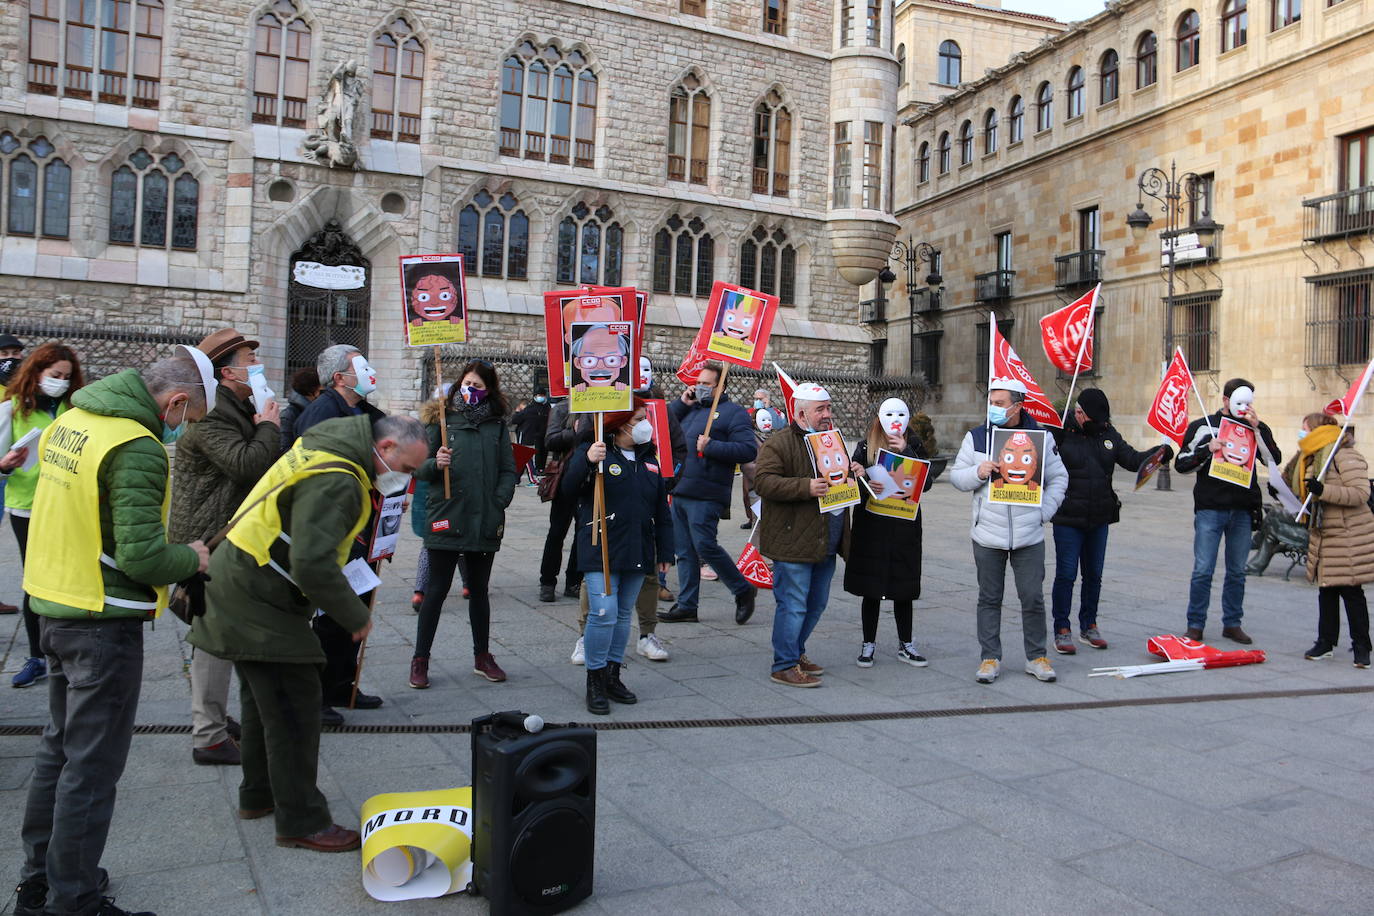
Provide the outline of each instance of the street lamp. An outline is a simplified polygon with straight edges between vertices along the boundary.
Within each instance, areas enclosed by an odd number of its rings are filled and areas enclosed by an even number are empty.
[[[1197,234],[1199,245],[1210,247],[1219,227],[1211,217],[1205,197],[1203,178],[1192,171],[1178,175],[1175,162],[1171,160],[1169,172],[1152,166],[1143,171],[1138,180],[1139,201],[1136,209],[1127,215],[1126,220],[1136,244],[1142,243],[1153,220],[1145,208],[1144,199],[1148,197],[1158,201],[1165,219],[1164,237],[1170,239],[1166,254],[1167,294],[1163,327],[1163,360],[1166,367],[1172,358],[1171,347],[1173,339],[1173,305],[1176,263],[1175,251],[1185,207],[1194,208],[1200,202],[1204,204],[1202,215],[1189,227]],[[1164,464],[1157,475],[1157,490],[1172,490],[1168,466]]]
[[[930,289],[932,295],[938,294],[943,285],[943,277],[938,273],[941,250],[927,242],[914,243],[910,236],[907,241],[895,240],[889,258],[892,263],[904,266],[907,292],[910,312],[915,312],[915,291],[917,284],[918,264],[928,263],[931,269],[924,280],[925,286]],[[884,268],[883,274],[888,278],[885,282],[890,283],[897,279],[890,269]]]

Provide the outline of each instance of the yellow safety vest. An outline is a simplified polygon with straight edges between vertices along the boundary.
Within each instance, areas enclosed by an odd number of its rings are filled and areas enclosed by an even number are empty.
[[[347,473],[354,477],[359,486],[362,511],[352,529],[337,547],[340,567],[346,563],[353,540],[366,524],[371,514],[368,478],[363,468],[354,462],[331,453],[308,448],[298,439],[288,451],[273,464],[248,495],[237,511],[226,539],[255,559],[259,566],[269,565],[291,581],[291,575],[271,558],[270,547],[279,539],[289,543],[291,539],[284,533],[278,503],[281,494],[288,488],[311,476],[324,473]]]
[[[46,428],[39,441],[38,485],[34,496],[29,543],[36,548],[29,551],[24,568],[23,589],[31,596],[93,613],[101,613],[107,605],[158,614],[167,606],[167,586],[147,586],[156,592],[156,601],[137,601],[105,595],[101,564],[117,569],[114,559],[103,552],[98,471],[109,452],[143,436],[158,441],[146,427],[133,419],[105,416],[78,409],[68,411]],[[170,503],[170,481],[164,483],[162,522],[166,525]]]

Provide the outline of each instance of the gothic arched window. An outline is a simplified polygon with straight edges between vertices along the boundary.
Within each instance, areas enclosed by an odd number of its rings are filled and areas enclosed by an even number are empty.
[[[497,199],[483,189],[459,212],[457,240],[458,251],[464,255],[466,275],[512,279],[527,279],[529,246],[529,219],[514,195],[508,192]]]
[[[591,169],[595,163],[595,137],[598,79],[585,55],[576,49],[564,52],[552,44],[539,48],[525,40],[503,62],[499,144],[499,154]]]
[[[56,157],[53,145],[43,135],[23,143],[10,132],[2,132],[0,136],[0,202],[5,216],[0,225],[0,231],[12,235],[39,235],[49,238],[64,239],[69,237],[71,186],[71,169],[63,159]]]
[[[272,8],[257,20],[255,34],[253,122],[300,128],[306,127],[306,109],[308,95],[312,29],[301,17],[292,0],[276,0]]]
[[[620,223],[614,221],[612,209],[604,205],[593,211],[584,203],[579,202],[559,224],[557,239],[556,281],[560,283],[620,286],[622,277],[624,258],[624,230]]]
[[[699,218],[694,217],[686,222],[675,213],[655,235],[653,265],[653,291],[702,298],[710,296],[714,280],[714,241]]]
[[[374,38],[372,50],[371,136],[377,139],[416,143],[420,141],[425,61],[425,48],[404,17],[398,17]]]
[[[141,247],[195,250],[197,246],[199,190],[198,180],[187,170],[181,157],[173,152],[156,159],[144,149],[139,149],[112,173],[109,221],[109,241],[113,244],[135,245]]]

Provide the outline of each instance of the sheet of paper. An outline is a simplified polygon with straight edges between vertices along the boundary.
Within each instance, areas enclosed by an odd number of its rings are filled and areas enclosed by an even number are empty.
[[[1270,462],[1268,466],[1269,472],[1269,480],[1277,492],[1281,504],[1290,515],[1296,516],[1302,509],[1302,505],[1284,479],[1282,474],[1275,464]]]
[[[38,442],[42,429],[34,428],[14,442],[10,449],[15,450],[27,447],[28,453],[20,468],[25,471],[31,470],[36,466],[38,459]]]
[[[358,558],[351,561],[344,566],[342,571],[350,586],[356,594],[360,595],[368,593],[380,585],[381,581],[364,559]]]

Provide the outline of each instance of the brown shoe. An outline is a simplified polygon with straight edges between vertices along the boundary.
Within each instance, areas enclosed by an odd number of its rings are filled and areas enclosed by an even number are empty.
[[[671,602],[675,600],[673,593],[666,588],[667,587],[660,586],[658,590],[658,600],[661,601]]]
[[[804,653],[799,660],[799,666],[802,671],[808,675],[817,676],[823,675],[825,670],[823,667],[811,661]]]
[[[360,834],[356,831],[334,824],[329,827],[312,835],[300,837],[276,837],[276,845],[280,847],[293,848],[302,848],[320,852],[343,852],[358,849],[361,844]]]
[[[409,679],[409,686],[415,689],[426,689],[431,685],[428,676],[428,665],[429,659],[425,657],[414,657],[411,663]]]
[[[495,661],[490,652],[476,655],[474,663],[474,673],[484,677],[491,682],[504,682],[508,677]]]
[[[1188,627],[1185,633],[1185,638],[1195,641],[1201,642],[1204,634],[1202,628]]]
[[[260,819],[273,813],[275,809],[271,806],[268,807],[255,809],[238,809],[238,817],[243,820],[251,820]]]
[[[1239,626],[1223,628],[1222,633],[1223,637],[1244,645],[1248,645],[1253,643],[1253,639]]]
[[[770,680],[778,684],[789,686],[807,688],[821,686],[821,679],[805,673],[798,665],[781,671],[773,672],[770,676]]]
[[[15,614],[19,611],[19,607],[4,602],[0,602],[0,615],[10,615]]]
[[[213,765],[236,766],[241,765],[241,755],[237,744],[231,739],[226,739],[220,743],[203,748],[193,748],[193,762],[199,765]]]

